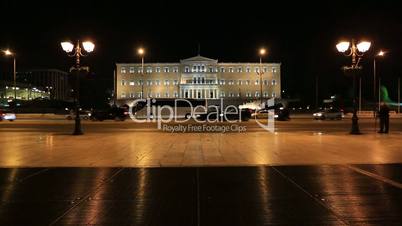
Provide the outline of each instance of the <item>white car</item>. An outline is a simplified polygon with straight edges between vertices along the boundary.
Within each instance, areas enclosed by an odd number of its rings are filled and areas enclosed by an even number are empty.
[[[5,120],[12,121],[16,120],[16,115],[13,113],[1,113],[0,117],[0,121]]]
[[[335,120],[342,120],[340,119],[344,118],[344,114],[342,110],[340,110],[332,108],[333,109],[324,109],[314,113],[313,115],[314,119],[319,120],[324,120],[328,119]]]

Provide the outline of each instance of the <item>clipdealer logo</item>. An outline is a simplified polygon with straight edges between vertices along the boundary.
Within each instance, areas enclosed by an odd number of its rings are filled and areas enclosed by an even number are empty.
[[[188,99],[174,99],[174,106],[166,105],[158,105],[156,99],[146,98],[148,99],[136,99],[129,104],[129,115],[132,120],[137,123],[156,122],[157,124],[157,128],[163,131],[172,133],[176,132],[218,132],[222,133],[231,132],[246,132],[247,129],[245,125],[239,125],[245,115],[243,115],[242,110],[234,105],[228,105],[224,107],[222,97],[220,101],[220,106],[210,105],[209,107],[201,105],[194,106]],[[255,121],[260,127],[270,132],[274,132],[274,109],[268,111],[267,126],[256,120]],[[180,117],[178,114],[180,105],[182,109],[184,104],[188,110],[187,115],[190,117]],[[137,116],[137,107],[142,105],[145,107],[145,114],[142,118]],[[274,99],[268,99],[268,106],[274,106]],[[197,124],[188,123],[192,118]],[[215,123],[222,123],[226,121],[225,125],[218,125]],[[200,114],[204,116],[199,118]],[[178,124],[169,124],[173,122]]]

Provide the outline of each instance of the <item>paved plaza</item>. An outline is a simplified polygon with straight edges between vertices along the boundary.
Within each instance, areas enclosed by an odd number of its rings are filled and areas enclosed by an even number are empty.
[[[402,120],[393,120],[391,134],[379,134],[374,131],[373,121],[362,119],[360,124],[363,134],[357,136],[349,135],[350,121],[315,121],[303,119],[295,119],[289,122],[278,122],[274,133],[267,132],[252,121],[240,124],[247,127],[247,132],[209,133],[192,132],[180,133],[169,133],[156,129],[156,124],[135,124],[131,122],[83,122],[85,136],[70,136],[73,126],[71,121],[42,119],[0,123],[0,225],[153,225],[214,226],[229,225],[233,226],[268,225],[402,225],[402,148],[401,134]]]
[[[231,225],[239,226],[266,225],[402,225],[402,188],[401,165],[332,165],[330,166],[281,166],[259,167],[226,167],[136,168],[0,168],[0,225],[136,225],[214,226]],[[380,178],[393,178],[393,183]]]
[[[84,123],[85,136],[71,136],[72,122],[57,122],[47,121],[4,123],[0,125],[0,166],[5,167],[151,167],[178,166],[240,166],[263,165],[295,165],[318,164],[369,164],[398,163],[402,162],[402,144],[400,124],[391,125],[391,134],[378,134],[374,132],[371,122],[362,122],[363,135],[354,136],[348,134],[350,126],[349,121],[339,122],[334,121],[324,122],[296,120],[289,122],[281,122],[276,125],[277,132],[271,133],[260,128],[253,122],[241,123],[249,129],[244,133],[171,133],[157,130],[155,123],[140,125],[129,122],[110,122],[96,123],[88,122]]]

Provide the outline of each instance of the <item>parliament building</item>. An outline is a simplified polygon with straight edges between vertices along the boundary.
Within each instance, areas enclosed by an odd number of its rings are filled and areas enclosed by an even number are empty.
[[[117,63],[116,68],[115,93],[117,100],[131,100],[139,98],[177,98],[200,99],[217,99],[219,98],[240,99],[244,101],[250,101],[260,99],[262,94],[262,99],[276,98],[280,98],[281,92],[281,82],[280,63],[224,63],[217,60],[200,56],[197,56],[186,59],[180,60],[180,63],[146,63],[143,65],[140,63]]]

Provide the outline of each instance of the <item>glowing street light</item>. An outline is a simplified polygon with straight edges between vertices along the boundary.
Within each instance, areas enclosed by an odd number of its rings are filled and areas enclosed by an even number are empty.
[[[265,48],[260,48],[259,50],[260,62],[259,69],[257,73],[259,75],[260,91],[260,102],[261,106],[260,106],[262,109],[263,100],[263,96],[262,91],[263,93],[262,81],[262,77],[264,73],[262,69],[262,57],[266,55],[267,52]]]
[[[355,96],[356,90],[355,83],[356,83],[355,79],[356,75],[356,70],[362,69],[360,65],[359,67],[359,63],[363,54],[369,50],[371,46],[371,42],[365,41],[363,41],[359,42],[356,46],[354,38],[351,42],[351,43],[347,41],[343,41],[339,42],[336,46],[338,52],[345,54],[347,56],[351,56],[352,60],[352,65],[348,67],[349,66],[344,66],[343,69],[346,70],[351,70],[353,75],[353,108],[352,125],[351,134],[361,134],[359,129],[357,112],[356,101],[356,94]],[[346,52],[349,51],[349,53]],[[358,58],[357,60],[355,59]]]
[[[140,47],[137,51],[141,58],[141,74],[142,78],[141,87],[141,98],[143,98],[144,90],[144,58],[145,52],[144,48]]]
[[[3,50],[4,55],[8,56],[12,56],[13,58],[13,86],[16,87],[16,60],[15,53],[14,53],[8,49],[7,50]],[[15,88],[14,89],[14,101],[16,101],[17,97],[17,92]]]
[[[75,87],[75,126],[74,130],[73,135],[82,135],[83,133],[81,127],[81,121],[79,111],[79,79],[78,75],[80,70],[86,70],[85,68],[80,66],[80,58],[86,56],[94,50],[95,46],[92,42],[88,41],[83,42],[81,48],[80,41],[77,41],[75,48],[73,43],[66,41],[67,42],[62,42],[60,43],[63,50],[64,51],[66,52],[69,57],[75,57],[75,64],[74,68],[77,72]]]
[[[375,102],[376,100],[376,92],[377,94],[376,83],[377,72],[376,61],[377,57],[384,57],[386,54],[386,52],[382,50],[381,50],[376,54],[375,55],[373,59],[373,97]],[[379,78],[377,79],[379,80],[378,83],[379,88],[378,89],[378,110],[380,107],[381,97],[380,93],[381,83],[381,79],[378,75]]]

